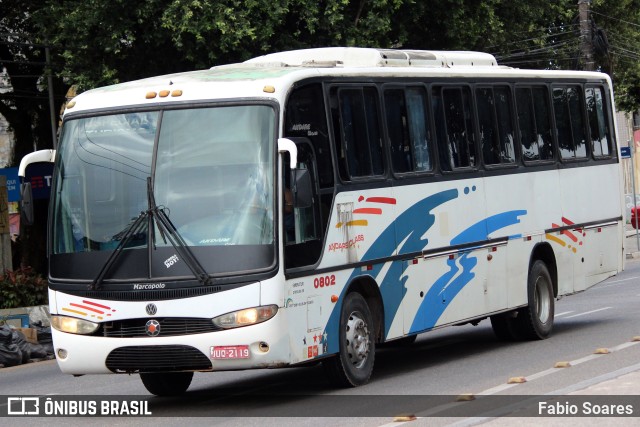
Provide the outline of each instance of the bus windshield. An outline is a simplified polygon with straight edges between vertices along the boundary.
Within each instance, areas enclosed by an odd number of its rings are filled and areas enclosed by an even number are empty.
[[[68,120],[65,124],[60,144],[52,222],[52,255],[113,251],[139,215],[148,210],[147,178],[152,177],[155,200],[187,244],[193,248],[215,247],[218,251],[233,246],[272,246],[274,242],[274,171],[275,111],[269,105],[229,106],[126,113]],[[127,241],[125,249],[147,251],[148,246],[170,250],[171,245],[153,222],[146,222]],[[258,263],[252,261],[252,268],[264,268],[273,264],[273,256]],[[209,266],[208,272],[224,272],[223,266]],[[239,266],[238,270],[247,270],[246,266]]]

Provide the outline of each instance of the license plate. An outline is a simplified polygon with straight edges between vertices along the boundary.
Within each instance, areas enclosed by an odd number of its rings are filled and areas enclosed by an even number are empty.
[[[247,345],[235,345],[233,346],[214,346],[210,348],[210,359],[244,359],[249,358],[249,349]]]

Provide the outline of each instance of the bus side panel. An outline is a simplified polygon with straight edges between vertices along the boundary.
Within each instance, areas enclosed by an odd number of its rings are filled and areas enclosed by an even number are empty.
[[[619,201],[620,195],[617,164],[607,164],[588,168],[571,168],[560,170],[560,187],[563,212],[560,226],[618,218],[622,215]],[[572,229],[564,231],[556,237],[565,245],[558,250],[568,253],[574,270],[573,274],[574,280],[573,292],[582,291],[596,283],[596,280],[587,280],[589,276],[606,276],[607,271],[614,275],[617,268],[617,254],[613,251],[603,252],[601,248],[613,248],[620,228],[615,226],[592,229]]]
[[[291,363],[297,363],[336,353],[338,347],[336,318],[332,324],[331,319],[335,314],[343,299],[347,285],[355,273],[353,270],[340,270],[330,273],[292,279],[285,283],[285,292],[284,311],[287,313]],[[332,302],[332,296],[340,296],[339,301]]]
[[[503,289],[507,294],[507,303],[501,308],[513,308],[527,304],[527,280],[529,263],[535,244],[546,240],[544,230],[550,228],[553,223],[561,219],[561,205],[557,170],[527,174],[509,174],[485,178],[485,195],[487,202],[487,215],[491,217],[512,210],[520,210],[524,211],[518,218],[520,222],[508,229],[509,233],[494,233],[488,237],[495,238],[508,236],[509,240],[506,247],[497,249],[507,251],[507,264]],[[489,280],[500,280],[499,276],[489,277]],[[496,276],[499,272],[495,269],[490,274]]]

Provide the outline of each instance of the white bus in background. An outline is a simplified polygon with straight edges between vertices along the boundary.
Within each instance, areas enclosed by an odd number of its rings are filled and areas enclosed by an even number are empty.
[[[56,160],[49,226],[49,296],[55,351],[61,371],[71,374],[139,373],[149,392],[166,396],[187,391],[194,372],[282,367],[322,361],[332,382],[346,387],[366,384],[373,371],[376,345],[387,341],[412,342],[416,335],[437,328],[489,319],[499,339],[544,339],[552,332],[555,298],[582,291],[623,269],[623,219],[622,176],[614,129],[612,87],[607,75],[591,72],[522,70],[499,66],[491,55],[472,52],[405,51],[356,48],[325,48],[271,54],[240,63],[194,72],[156,77],[88,91],[67,104],[57,152],[35,153],[22,162],[21,175],[32,161]]]

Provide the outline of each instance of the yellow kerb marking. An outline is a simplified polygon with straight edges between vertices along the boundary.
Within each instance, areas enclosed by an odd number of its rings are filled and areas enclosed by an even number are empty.
[[[456,401],[460,402],[467,401],[471,401],[475,400],[475,398],[474,394],[470,393],[465,393],[460,395],[459,394],[456,398]]]
[[[394,422],[404,422],[413,421],[417,419],[415,415],[402,415],[398,416],[395,416],[393,419]]]

